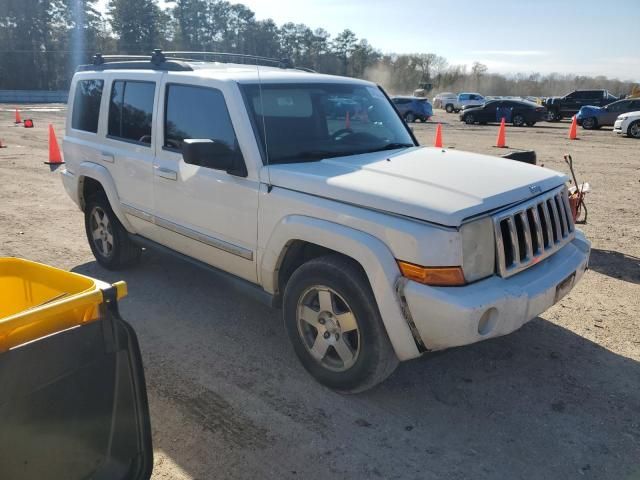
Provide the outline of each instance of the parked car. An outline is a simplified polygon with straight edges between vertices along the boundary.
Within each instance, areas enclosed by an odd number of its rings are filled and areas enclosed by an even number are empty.
[[[353,98],[346,98],[338,96],[331,96],[326,99],[326,108],[328,116],[333,119],[342,118],[346,118],[348,113],[352,119],[362,111],[362,106],[358,100]]]
[[[476,123],[485,124],[491,122],[500,122],[504,116],[506,122],[510,122],[515,126],[533,126],[536,122],[544,120],[546,115],[545,108],[532,102],[513,100],[492,100],[481,106],[471,107],[465,107],[460,115],[460,120],[468,124],[472,124]]]
[[[401,115],[408,124],[418,120],[425,122],[433,116],[433,111],[431,103],[426,98],[414,97],[392,97],[392,101]]]
[[[486,100],[483,96],[477,93],[460,93],[454,103],[448,103],[444,106],[448,114],[453,112],[458,113],[463,107],[468,106],[478,106],[484,104]]]
[[[617,118],[615,122],[613,131],[618,134],[625,134],[630,137],[636,138],[636,139],[640,138],[640,111],[635,111],[633,112],[628,112],[621,115]]]
[[[323,75],[291,68],[214,63],[174,59],[157,52],[149,60],[115,61],[99,57],[93,64],[79,67],[72,80],[63,146],[65,162],[61,176],[67,193],[83,212],[88,243],[98,263],[108,269],[122,269],[139,261],[142,247],[159,249],[217,272],[271,306],[281,307],[286,331],[299,361],[317,381],[340,392],[362,392],[387,378],[400,361],[418,357],[425,352],[469,344],[513,332],[560,300],[582,277],[588,265],[590,243],[574,225],[568,199],[567,176],[551,170],[491,156],[421,146],[380,86],[360,79]],[[350,123],[330,118],[324,107],[327,97],[355,98],[366,107],[366,115]]]
[[[433,97],[433,108],[444,109],[448,103],[449,104],[454,105],[457,99],[457,95],[452,92],[443,92]]]
[[[585,106],[580,109],[576,115],[577,123],[586,129],[597,129],[603,126],[610,126],[614,124],[619,115],[629,112],[640,110],[640,99],[626,99],[620,100],[603,107],[591,106]]]
[[[605,106],[619,99],[606,90],[598,89],[596,90],[577,90],[568,94],[563,97],[551,97],[546,99],[543,104],[547,109],[547,121],[559,121],[563,118],[574,116],[584,105]]]

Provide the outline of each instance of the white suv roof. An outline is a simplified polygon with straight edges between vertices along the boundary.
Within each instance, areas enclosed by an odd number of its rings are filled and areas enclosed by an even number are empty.
[[[268,81],[272,83],[309,83],[326,81],[375,85],[371,82],[353,78],[322,74],[303,68],[295,68],[288,61],[256,56],[210,52],[162,52],[156,49],[152,56],[104,56],[98,53],[94,58],[94,64],[80,66],[78,71],[93,73],[97,72],[117,70],[121,72],[138,72],[146,70],[155,71],[161,70],[170,71],[172,75],[211,78],[241,82]],[[222,61],[217,60],[213,61],[201,60],[206,56],[222,58]],[[248,63],[236,63],[225,59],[241,59]]]

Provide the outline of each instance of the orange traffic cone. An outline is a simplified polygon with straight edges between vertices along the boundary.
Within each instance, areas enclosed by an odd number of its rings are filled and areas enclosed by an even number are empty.
[[[496,144],[495,146],[499,148],[506,148],[506,134],[505,119],[506,118],[502,117],[498,134]]]
[[[346,112],[345,125],[345,129],[350,129],[351,127],[350,120],[350,116],[349,111]]]
[[[567,137],[571,140],[576,140],[577,138],[577,119],[575,115],[572,117],[572,121],[569,132],[569,137]]]
[[[64,164],[58,144],[54,131],[53,126],[49,123],[49,161],[44,163],[48,165],[57,165]]]
[[[434,146],[434,147],[439,148],[443,148],[442,133],[442,128],[440,122],[437,126],[436,131]]]
[[[19,124],[23,122],[22,121],[19,110],[16,107],[15,112],[15,124]]]

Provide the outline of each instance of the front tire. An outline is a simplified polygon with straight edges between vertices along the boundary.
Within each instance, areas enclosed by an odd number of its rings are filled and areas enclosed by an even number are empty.
[[[588,130],[597,129],[598,125],[597,120],[593,117],[587,117],[582,120],[582,126],[583,128]]]
[[[87,199],[85,207],[85,229],[91,250],[98,263],[108,270],[117,270],[125,268],[138,262],[141,255],[141,249],[131,241],[126,230],[122,225],[113,211],[105,194],[100,192],[93,195]]]
[[[409,112],[405,114],[404,118],[406,123],[414,123],[416,119],[415,115],[411,112]]]
[[[398,361],[383,325],[374,295],[364,273],[358,264],[351,259],[338,255],[329,255],[310,260],[295,271],[286,285],[283,302],[283,315],[285,327],[295,352],[305,369],[320,383],[341,393],[357,393],[368,389],[383,381],[395,370]]]
[[[474,114],[466,114],[464,117],[465,124],[472,125],[475,123],[475,119],[473,115]]]
[[[546,121],[551,122],[556,122],[561,120],[561,115],[557,112],[553,110],[548,110],[546,116]]]
[[[636,120],[630,124],[627,130],[627,135],[630,137],[637,138],[635,139],[640,139],[640,120]]]
[[[451,104],[447,104],[445,107],[445,111],[448,113],[452,113],[454,110],[454,106]]]

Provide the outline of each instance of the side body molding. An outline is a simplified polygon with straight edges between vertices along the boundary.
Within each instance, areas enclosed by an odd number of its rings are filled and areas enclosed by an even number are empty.
[[[383,242],[370,234],[328,221],[300,215],[292,215],[283,218],[275,227],[266,245],[259,253],[260,280],[266,292],[275,293],[279,268],[289,244],[296,240],[307,241],[344,254],[360,263],[367,275],[377,302],[381,316],[391,342],[399,359],[406,360],[421,356],[408,324],[402,313],[401,306],[394,290],[394,286],[400,274],[397,264],[391,252]]]

